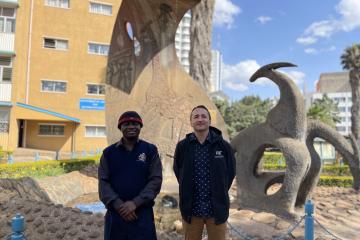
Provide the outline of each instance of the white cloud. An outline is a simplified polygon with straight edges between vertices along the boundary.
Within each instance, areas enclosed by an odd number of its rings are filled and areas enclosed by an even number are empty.
[[[325,51],[330,52],[331,51],[335,51],[336,49],[336,47],[334,46],[332,46],[327,49],[325,49]]]
[[[275,84],[272,81],[266,78],[261,78],[257,79],[254,83],[250,83],[249,78],[261,67],[256,60],[246,60],[238,63],[234,65],[228,65],[223,63],[222,76],[222,80],[224,85],[228,88],[233,90],[242,92],[247,90],[250,84],[254,84],[264,86]],[[304,84],[306,74],[300,71],[291,70],[293,71],[288,71],[278,70],[287,75],[298,85]]]
[[[290,77],[298,86],[304,83],[305,81],[306,74],[300,71],[290,71],[285,73],[290,76]]]
[[[254,60],[247,60],[239,62],[235,65],[231,65],[223,64],[222,74],[222,78],[224,85],[230,89],[238,91],[244,91],[248,89],[249,81],[249,80],[253,73],[255,73],[260,67],[260,65]]]
[[[314,55],[318,53],[318,50],[317,50],[313,48],[307,48],[303,51],[307,54],[310,54]]]
[[[264,24],[272,20],[272,18],[268,16],[260,16],[256,19],[259,23]]]
[[[307,54],[310,54],[315,55],[319,53],[325,52],[329,52],[337,50],[336,49],[336,47],[334,46],[330,46],[330,47],[323,49],[307,48],[303,51]]]
[[[229,28],[233,27],[234,19],[234,18],[237,14],[241,13],[241,8],[236,5],[229,0],[216,0],[215,3],[215,9],[213,22],[215,26],[225,26]]]
[[[335,19],[323,20],[313,23],[305,29],[303,36],[297,39],[298,43],[306,45],[314,43],[320,38],[324,38],[329,37],[338,32],[343,31],[349,32],[355,29],[360,28],[360,0],[341,0],[335,8],[336,12],[340,15]],[[310,39],[312,38],[316,40],[310,43],[312,41],[301,41],[304,39]]]
[[[309,45],[314,43],[318,40],[316,38],[312,37],[301,37],[296,40],[296,41],[301,44],[305,45]]]

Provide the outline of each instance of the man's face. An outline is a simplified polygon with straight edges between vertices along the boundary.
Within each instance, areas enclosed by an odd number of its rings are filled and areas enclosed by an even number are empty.
[[[199,131],[197,132],[203,131],[207,131],[209,128],[211,121],[210,121],[208,112],[205,109],[201,108],[197,108],[192,112],[190,121],[192,128],[193,126],[194,131]]]
[[[121,125],[120,129],[123,134],[123,137],[129,139],[133,139],[138,138],[140,133],[141,127],[139,123],[138,122],[128,121],[130,122],[125,122],[122,124]]]

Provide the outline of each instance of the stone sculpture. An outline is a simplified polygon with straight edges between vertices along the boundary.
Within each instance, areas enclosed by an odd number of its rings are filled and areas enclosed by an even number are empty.
[[[118,15],[113,32],[109,54],[107,70],[106,91],[106,121],[108,142],[112,143],[119,140],[120,134],[116,127],[119,114],[124,111],[131,109],[138,111],[144,120],[144,126],[142,130],[141,137],[154,143],[158,146],[163,162],[165,176],[172,174],[172,158],[176,144],[187,132],[191,131],[189,120],[189,114],[192,108],[199,104],[207,105],[212,115],[212,124],[221,129],[227,138],[224,122],[216,107],[201,88],[197,82],[193,81],[190,77],[182,68],[176,55],[175,46],[175,36],[177,27],[182,17],[186,12],[197,4],[201,0],[171,0],[167,1],[153,0],[149,1],[137,0],[123,0]]]
[[[349,164],[354,177],[354,187],[359,186],[359,151],[355,142],[351,146],[341,135],[324,124],[318,121],[307,121],[303,97],[294,82],[284,74],[276,70],[278,68],[296,66],[290,63],[274,63],[261,67],[250,79],[251,83],[262,76],[268,78],[277,84],[280,89],[280,99],[276,106],[270,111],[265,122],[242,131],[230,142],[237,153],[237,180],[238,200],[241,207],[261,211],[271,212],[287,218],[297,218],[296,207],[302,207],[317,183],[321,168],[321,161],[313,146],[313,138],[320,137],[329,141],[342,154]],[[275,146],[280,149],[286,160],[286,171],[270,172],[263,171],[259,168],[261,157],[268,146]],[[281,188],[274,194],[267,194],[268,189],[275,183],[282,183]]]

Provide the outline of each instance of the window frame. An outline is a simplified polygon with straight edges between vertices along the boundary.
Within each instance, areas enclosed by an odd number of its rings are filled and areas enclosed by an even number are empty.
[[[0,56],[0,58],[9,58],[10,60],[10,64],[9,66],[1,65],[0,66],[0,83],[12,83],[13,69],[13,59],[10,55],[9,57],[7,56]],[[11,72],[10,81],[3,81],[3,75],[5,67],[7,69],[11,69]]]
[[[98,83],[94,83],[88,82],[90,83],[86,83],[86,95],[95,96],[105,96],[106,91],[105,88],[106,85],[104,84]],[[89,88],[88,89],[89,85],[96,85],[98,87],[97,92],[99,93],[93,94],[95,93],[90,93],[88,92]],[[104,94],[100,94],[100,86],[104,86],[104,92],[105,92]]]
[[[16,29],[16,8],[8,7],[2,6],[4,7],[0,7],[0,18],[4,19],[3,20],[3,29],[0,29],[0,33],[9,33],[14,34]],[[4,16],[3,14],[3,10],[6,8],[15,10],[14,11],[14,15],[12,16]],[[13,31],[6,31],[7,27],[7,24],[6,24],[9,20],[13,21],[13,25],[12,27]]]
[[[57,80],[45,79],[41,79],[40,82],[40,92],[49,93],[55,93],[66,94],[68,90],[68,81],[64,80]],[[64,92],[58,91],[55,90],[55,84],[54,87],[54,91],[44,90],[43,89],[43,83],[44,81],[49,82],[57,83],[55,82],[65,83],[65,90]]]
[[[43,36],[43,49],[47,49],[61,51],[68,51],[69,49],[69,40],[64,38],[53,37],[49,36]],[[54,48],[50,47],[46,47],[45,43],[46,39],[53,40],[55,41],[55,46]],[[58,41],[63,41],[67,43],[67,47],[66,49],[62,48],[57,48]]]
[[[40,137],[64,137],[66,136],[65,131],[66,124],[56,123],[38,123],[38,127],[37,136]],[[45,134],[47,135],[40,134],[40,127],[41,125],[48,126],[62,126],[63,128],[63,135],[53,135]],[[52,131],[53,133],[53,130],[51,127]]]
[[[85,130],[84,133],[84,137],[87,138],[106,138],[106,126],[104,125],[97,125],[88,124],[84,125]],[[101,128],[105,128],[105,135],[103,136],[95,135],[97,136],[89,136],[87,133],[87,129],[88,127],[92,127],[96,128],[95,132],[98,133],[98,130],[96,129]]]
[[[110,49],[110,44],[105,43],[93,42],[88,41],[88,54],[94,55],[107,56],[108,56]],[[107,52],[106,54],[91,52],[90,51],[90,45],[106,46],[108,47]]]
[[[113,5],[110,3],[101,2],[97,1],[89,1],[89,13],[101,15],[108,16],[112,16],[113,14]],[[101,9],[103,9],[102,7],[104,6],[111,7],[111,13],[109,14],[102,12],[104,11],[99,12],[95,12],[91,11],[92,7],[91,9],[91,4],[96,4],[101,6]]]
[[[57,1],[58,4],[56,6],[52,5],[51,5],[47,2],[50,0],[44,0],[44,5],[48,7],[58,8],[63,9],[70,9],[70,0],[67,0],[68,4],[67,4],[68,6],[66,7],[62,7],[61,5],[61,1],[64,1],[62,0],[54,0]]]

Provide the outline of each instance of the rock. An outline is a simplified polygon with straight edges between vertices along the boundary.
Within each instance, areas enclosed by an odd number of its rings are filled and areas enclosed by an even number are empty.
[[[182,221],[178,220],[177,220],[172,224],[174,225],[174,229],[177,233],[181,233],[183,232],[183,228]]]
[[[261,212],[262,213],[257,213],[253,215],[251,219],[257,222],[267,224],[275,223],[276,217],[275,215],[269,213]]]

